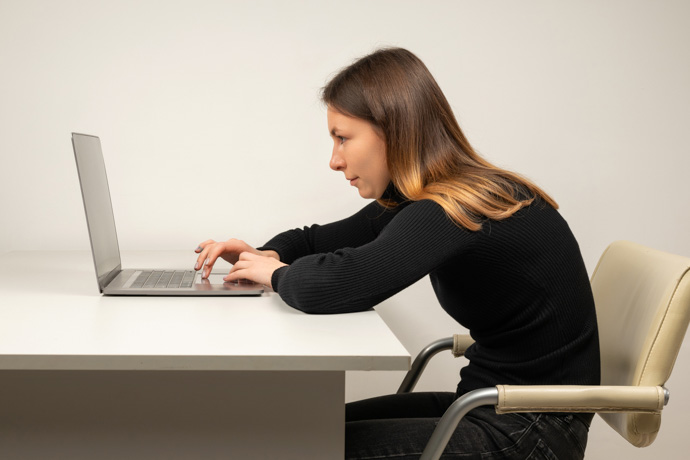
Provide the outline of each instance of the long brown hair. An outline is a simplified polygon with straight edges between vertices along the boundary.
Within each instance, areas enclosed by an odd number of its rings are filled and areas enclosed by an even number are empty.
[[[322,90],[322,99],[328,106],[347,115],[368,121],[382,133],[386,144],[387,165],[393,184],[404,197],[411,201],[430,199],[438,203],[455,223],[472,231],[480,230],[483,219],[501,220],[510,216],[523,207],[532,203],[537,196],[557,209],[557,203],[537,186],[521,176],[493,165],[476,153],[461,130],[449,104],[437,83],[423,62],[411,52],[401,48],[388,48],[379,50],[356,61],[336,74]],[[383,199],[378,199],[381,204],[388,206],[393,204]]]

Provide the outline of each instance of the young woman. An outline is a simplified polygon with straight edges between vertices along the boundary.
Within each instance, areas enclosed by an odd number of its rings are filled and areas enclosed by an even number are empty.
[[[357,213],[338,222],[282,232],[258,250],[239,240],[203,242],[198,248],[197,271],[207,259],[203,274],[207,276],[218,256],[234,264],[226,280],[249,279],[272,287],[288,305],[309,313],[343,313],[367,310],[428,274],[441,306],[460,324],[468,329],[476,342],[466,352],[469,363],[462,371],[456,393],[418,393],[388,396],[347,404],[346,458],[418,458],[442,414],[455,399],[470,390],[502,384],[598,384],[600,376],[597,324],[589,281],[577,243],[552,198],[528,180],[488,163],[473,150],[462,132],[443,93],[424,64],[409,51],[397,48],[376,51],[342,70],[326,85],[321,96],[327,106],[328,128],[334,143],[330,167],[343,175],[363,198],[376,199]],[[583,458],[591,414],[496,414],[492,407],[473,410],[460,424],[442,457],[468,459]]]

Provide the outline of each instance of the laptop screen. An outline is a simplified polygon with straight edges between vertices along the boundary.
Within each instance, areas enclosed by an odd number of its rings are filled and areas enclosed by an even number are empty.
[[[120,254],[105,167],[99,138],[94,136],[72,133],[72,140],[85,210],[96,271],[101,292],[105,286],[121,267]]]

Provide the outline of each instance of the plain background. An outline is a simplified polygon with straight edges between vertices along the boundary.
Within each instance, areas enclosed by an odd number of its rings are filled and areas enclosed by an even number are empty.
[[[341,219],[366,204],[339,174],[328,169],[331,146],[319,90],[337,70],[380,46],[403,46],[418,54],[436,77],[471,143],[489,160],[531,178],[555,197],[578,240],[590,274],[603,250],[612,240],[625,239],[690,256],[690,194],[687,177],[690,155],[686,140],[690,116],[690,3],[686,1],[360,1],[53,1],[0,0],[0,253],[16,250],[88,250],[88,239],[70,140],[71,131],[100,135],[103,145],[122,250],[173,249],[194,249],[200,240],[237,237],[258,246],[281,230]],[[681,351],[670,385],[672,394],[656,444],[644,450],[633,448],[595,418],[587,458],[685,458],[684,415],[690,408],[690,397],[683,394],[690,381],[687,347]],[[412,354],[436,338],[464,331],[441,312],[427,278],[376,308]],[[349,373],[347,400],[394,392],[402,377],[399,373]],[[461,360],[439,357],[417,388],[454,391]]]

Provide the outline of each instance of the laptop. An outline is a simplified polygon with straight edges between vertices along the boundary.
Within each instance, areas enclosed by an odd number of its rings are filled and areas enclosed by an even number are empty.
[[[121,269],[121,260],[110,194],[100,140],[97,136],[73,133],[72,141],[79,178],[99,290],[105,295],[164,296],[259,296],[264,292],[263,286],[249,282],[229,283],[223,282],[223,278],[227,273],[211,273],[208,279],[201,279],[201,272],[188,269],[175,270],[167,269]]]

